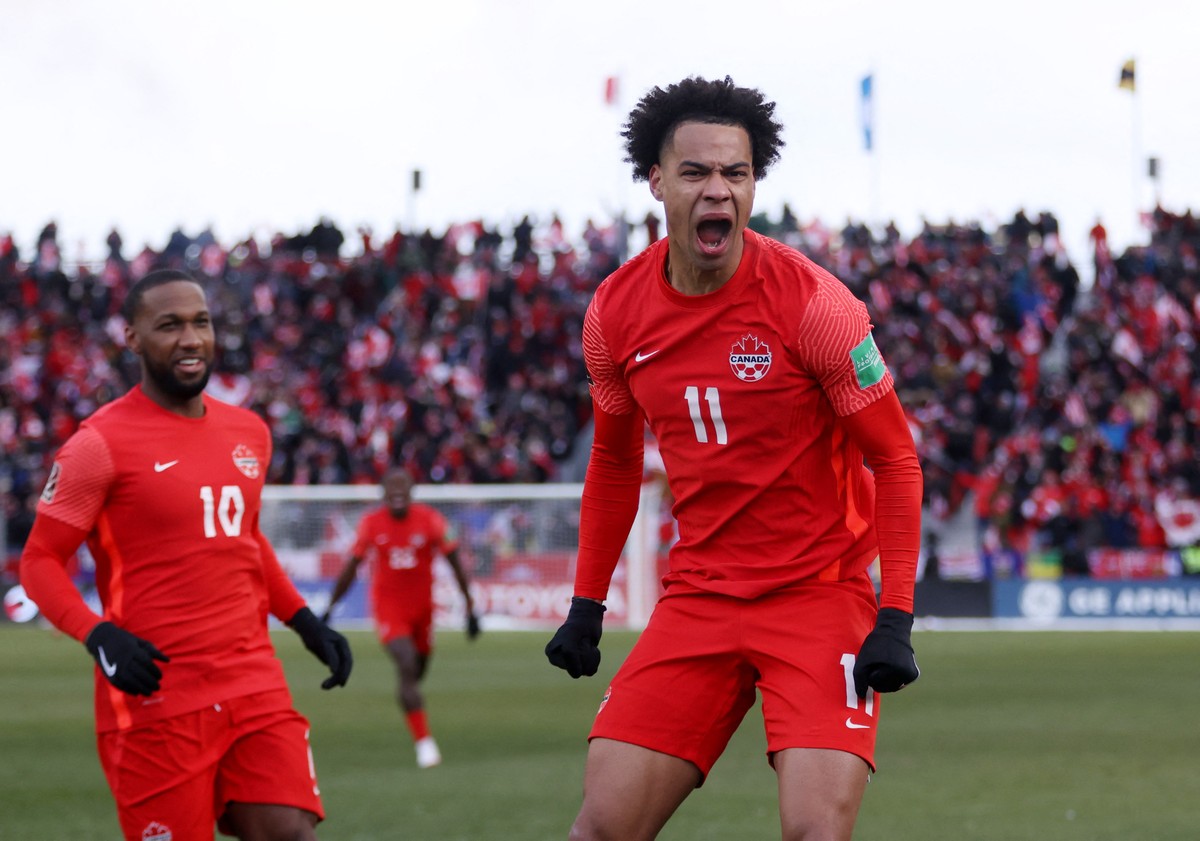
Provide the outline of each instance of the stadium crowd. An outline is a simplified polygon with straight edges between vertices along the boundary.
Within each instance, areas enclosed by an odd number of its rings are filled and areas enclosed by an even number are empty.
[[[931,226],[907,242],[891,227],[877,240],[862,226],[849,226],[834,237],[819,229],[809,233],[784,216],[778,235],[830,267],[869,305],[904,403],[911,413],[925,474],[927,504],[934,517],[948,517],[968,500],[978,519],[979,546],[984,555],[1055,548],[1067,573],[1088,573],[1087,550],[1098,547],[1160,549],[1193,547],[1200,541],[1200,467],[1197,462],[1200,291],[1196,257],[1200,242],[1200,225],[1190,213],[1176,216],[1159,208],[1152,216],[1150,243],[1113,256],[1100,223],[1092,231],[1095,282],[1086,290],[1058,238],[1058,221],[1047,212],[1031,220],[1022,212],[993,232],[976,224]]]
[[[172,233],[165,248],[126,255],[118,231],[109,236],[107,258],[95,264],[65,264],[54,223],[45,226],[31,254],[21,254],[10,236],[0,236],[0,475],[10,554],[20,550],[53,453],[86,416],[136,382],[136,363],[123,348],[119,304],[130,282],[156,266],[182,268],[208,280],[214,315],[221,321],[219,364],[209,390],[268,419],[276,444],[268,481],[285,484],[373,483],[390,460],[404,464],[421,483],[475,483],[577,480],[587,444],[576,444],[591,412],[579,341],[584,311],[597,284],[626,258],[632,241],[658,238],[660,222],[652,216],[635,225],[619,219],[570,237],[556,217],[537,225],[527,217],[505,231],[478,221],[451,226],[442,234],[397,232],[382,240],[363,228],[353,243],[329,219],[300,234],[222,245],[211,232]],[[1059,241],[1057,220],[1048,212],[1029,219],[1023,212],[991,231],[976,223],[927,225],[912,238],[851,223],[839,230],[797,218],[785,204],[778,219],[758,214],[751,226],[798,248],[842,278],[868,306],[914,431],[924,466],[927,510],[938,519],[973,505],[983,551],[1060,546],[1064,571],[1086,573],[1085,551],[1093,547],[1184,548],[1200,543],[1200,468],[1197,457],[1200,296],[1200,222],[1189,213],[1153,212],[1149,244],[1111,255],[1100,223],[1093,231],[1095,282],[1087,288]]]

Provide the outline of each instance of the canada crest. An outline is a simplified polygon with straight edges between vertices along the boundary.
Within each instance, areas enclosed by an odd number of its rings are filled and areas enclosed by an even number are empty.
[[[232,453],[232,458],[235,465],[240,472],[247,477],[254,480],[260,476],[260,465],[258,457],[255,454],[247,445],[239,444]]]
[[[156,821],[151,821],[142,832],[141,837],[142,841],[172,841],[173,834],[170,828]]]
[[[740,379],[747,382],[756,382],[764,378],[771,366],[772,356],[769,346],[762,342],[752,334],[747,334],[733,344],[730,355],[730,364],[734,374]]]

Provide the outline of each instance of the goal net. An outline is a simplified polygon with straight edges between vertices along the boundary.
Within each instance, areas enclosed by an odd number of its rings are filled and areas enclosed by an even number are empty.
[[[460,544],[460,557],[471,581],[472,597],[486,629],[540,629],[556,627],[566,617],[574,582],[581,484],[546,484],[538,485],[419,485],[414,488],[413,499],[434,506],[447,518]],[[361,516],[382,502],[379,486],[345,486],[267,486],[263,492],[261,527],[295,584],[318,615],[326,608],[333,582],[347,560]],[[607,600],[606,626],[642,629],[658,596],[663,541],[660,537],[661,505],[657,486],[648,483],[643,489],[638,516],[617,567]],[[464,603],[448,563],[437,559],[434,571],[435,624],[441,627],[462,627]],[[357,582],[335,607],[334,618],[340,627],[368,627],[370,615],[367,594],[372,564],[362,564]]]

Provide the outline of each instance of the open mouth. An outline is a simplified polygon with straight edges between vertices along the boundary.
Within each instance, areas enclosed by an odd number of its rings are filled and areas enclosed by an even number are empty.
[[[731,221],[726,219],[702,220],[696,227],[697,238],[702,248],[707,251],[719,251],[724,245],[732,232],[733,226]]]

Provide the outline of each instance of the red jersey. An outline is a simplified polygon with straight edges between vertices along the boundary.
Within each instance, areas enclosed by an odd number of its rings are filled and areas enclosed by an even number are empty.
[[[433,563],[434,557],[453,551],[458,544],[450,537],[446,520],[435,508],[419,503],[410,503],[406,517],[396,519],[385,505],[367,513],[360,521],[351,556],[365,558],[372,566],[371,598],[377,610],[380,606],[409,615],[428,612],[432,607]]]
[[[253,413],[204,396],[205,416],[188,419],[159,407],[137,387],[99,410],[67,441],[57,456],[36,514],[84,531],[96,564],[96,582],[106,619],[155,645],[167,656],[160,690],[146,698],[122,694],[96,670],[96,723],[99,731],[121,728],[197,710],[226,699],[287,687],[268,635],[268,608],[287,620],[305,603],[283,572],[259,528],[260,498],[272,445],[265,423]],[[51,557],[26,552],[21,576],[39,592],[33,598],[56,625],[82,640],[97,620],[73,588],[55,588]]]
[[[821,573],[844,580],[863,571],[879,553],[874,526],[874,483],[861,454],[838,421],[889,394],[894,383],[873,340],[866,307],[841,282],[796,251],[746,229],[744,254],[732,279],[710,295],[686,296],[671,288],[664,271],[669,241],[659,241],[602,282],[587,312],[582,340],[595,403],[605,412],[621,416],[641,408],[657,440],[669,480],[679,532],[663,585],[751,597]]]

